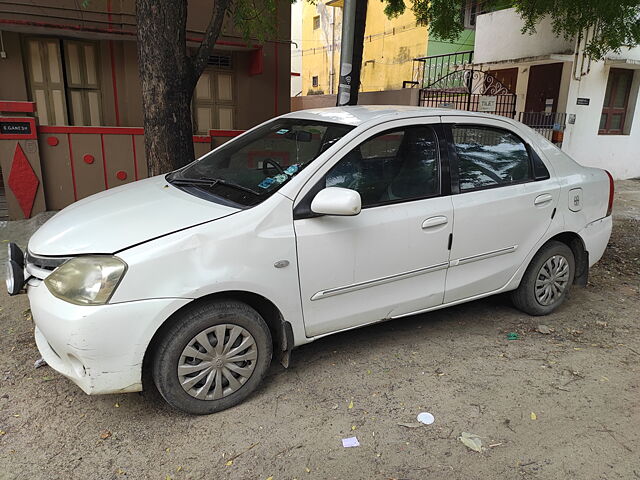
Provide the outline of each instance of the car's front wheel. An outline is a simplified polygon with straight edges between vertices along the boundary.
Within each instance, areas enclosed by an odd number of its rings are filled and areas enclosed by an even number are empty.
[[[208,414],[229,408],[241,402],[255,390],[265,375],[272,357],[272,340],[268,327],[262,317],[248,305],[233,301],[214,301],[203,303],[188,309],[177,317],[170,328],[163,335],[156,347],[152,365],[152,376],[158,391],[171,406],[191,414]]]
[[[550,241],[538,251],[527,268],[519,286],[512,294],[512,300],[515,306],[520,310],[531,315],[537,316],[549,314],[560,306],[564,301],[568,294],[574,279],[575,271],[575,259],[572,251],[566,244],[556,241]]]

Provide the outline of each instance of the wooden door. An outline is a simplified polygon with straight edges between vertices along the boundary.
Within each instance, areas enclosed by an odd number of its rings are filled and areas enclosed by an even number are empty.
[[[552,64],[535,65],[530,67],[525,109],[526,112],[557,112],[560,84],[562,75],[563,63],[554,63]]]

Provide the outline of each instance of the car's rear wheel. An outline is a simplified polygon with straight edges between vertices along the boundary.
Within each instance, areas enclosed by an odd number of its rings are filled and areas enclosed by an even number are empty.
[[[575,271],[575,259],[572,251],[566,244],[556,241],[550,241],[542,247],[534,257],[528,267],[518,288],[512,294],[512,299],[515,306],[526,313],[536,316],[549,314],[560,306],[564,301],[568,294],[574,279]]]
[[[272,357],[272,340],[268,327],[260,315],[248,305],[233,301],[213,301],[195,306],[180,314],[171,327],[166,331],[156,347],[152,365],[152,374],[155,385],[162,396],[171,406],[190,414],[209,414],[237,405],[255,390],[265,375]]]

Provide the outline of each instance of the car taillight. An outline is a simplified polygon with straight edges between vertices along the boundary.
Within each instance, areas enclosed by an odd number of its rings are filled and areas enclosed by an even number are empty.
[[[609,171],[605,170],[609,178],[609,194],[608,205],[607,209],[606,216],[610,216],[612,212],[613,207],[614,195],[614,190],[615,190],[613,177]]]

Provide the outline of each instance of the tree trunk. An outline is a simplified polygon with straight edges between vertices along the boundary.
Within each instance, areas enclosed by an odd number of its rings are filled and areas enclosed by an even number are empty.
[[[191,59],[187,54],[186,37],[187,0],[136,0],[137,41],[139,69],[142,91],[145,137],[145,149],[150,176],[162,174],[185,165],[194,160],[193,132],[191,113],[191,101],[197,78]]]
[[[356,0],[354,37],[352,71],[351,96],[348,105],[358,105],[358,96],[361,83],[361,74],[363,57],[364,39],[366,26],[367,0]]]

